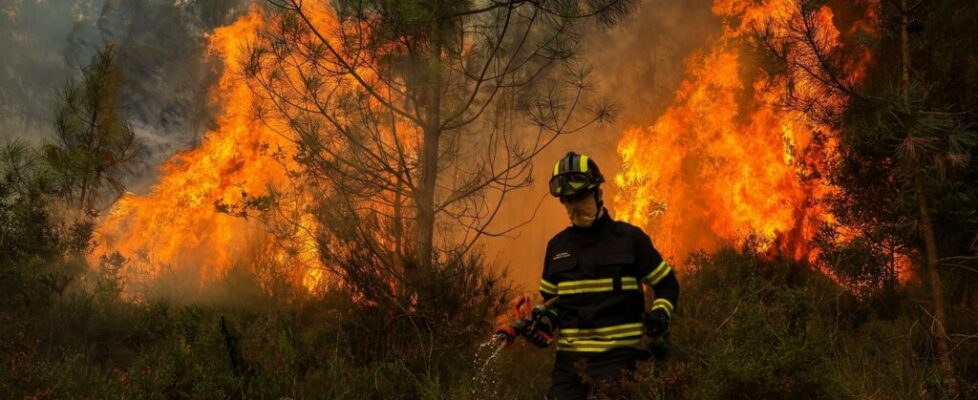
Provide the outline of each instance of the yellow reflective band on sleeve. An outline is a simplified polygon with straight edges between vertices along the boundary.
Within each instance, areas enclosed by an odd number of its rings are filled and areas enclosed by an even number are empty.
[[[556,163],[555,164],[553,172],[553,176],[554,176],[558,175],[559,171],[560,161],[559,161]]]
[[[584,293],[593,293],[614,291],[614,283],[612,278],[606,278],[604,279],[583,280],[560,282],[558,285],[558,295],[564,295]],[[639,290],[638,281],[633,277],[621,277],[621,290]]]
[[[653,301],[651,310],[662,309],[671,317],[674,310],[673,304],[668,300],[664,298],[660,298]]]
[[[585,155],[581,155],[579,159],[580,163],[579,167],[581,172],[586,172],[588,171],[588,167],[587,162],[589,157]]]
[[[573,340],[559,339],[557,342],[557,351],[588,352],[601,352],[616,348],[627,347],[639,347],[641,344],[641,337],[622,340]]]
[[[663,260],[651,273],[642,278],[643,281],[653,286],[659,283],[664,277],[668,275],[672,268]]]
[[[642,336],[644,327],[642,323],[630,323],[598,328],[585,329],[569,328],[560,329],[560,334],[561,338],[569,340],[590,339],[612,339],[636,336]]]
[[[549,294],[555,295],[558,293],[558,289],[557,285],[555,285],[545,280],[540,280],[540,291],[544,293]]]

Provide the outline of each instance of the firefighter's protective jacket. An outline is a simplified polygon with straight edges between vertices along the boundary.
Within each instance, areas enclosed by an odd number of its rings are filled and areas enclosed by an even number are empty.
[[[649,237],[639,228],[624,222],[612,220],[605,209],[603,215],[587,228],[571,226],[558,234],[548,242],[540,290],[545,299],[560,296],[556,309],[559,332],[557,343],[558,356],[595,356],[613,349],[640,349],[644,330],[645,298],[642,283],[652,286],[655,297],[651,309],[661,308],[671,316],[677,304],[679,293],[679,284],[672,270],[653,246]]]

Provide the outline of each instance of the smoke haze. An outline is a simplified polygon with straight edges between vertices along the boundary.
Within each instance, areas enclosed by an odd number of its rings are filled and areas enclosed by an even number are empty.
[[[683,76],[683,64],[688,55],[702,46],[708,38],[720,32],[720,23],[711,12],[712,0],[671,1],[656,0],[642,2],[621,22],[610,28],[592,27],[585,34],[582,58],[593,66],[593,79],[597,97],[606,98],[614,102],[616,113],[612,123],[593,127],[587,131],[561,138],[536,158],[534,165],[534,186],[512,195],[498,221],[499,226],[533,220],[507,237],[486,239],[486,251],[500,265],[509,265],[511,275],[517,283],[532,291],[536,289],[541,272],[546,243],[555,234],[570,224],[563,207],[549,196],[547,186],[550,171],[554,162],[569,151],[587,154],[595,160],[608,181],[603,187],[605,203],[610,209],[617,188],[612,181],[620,162],[616,149],[622,132],[628,127],[651,125],[672,101]]]
[[[214,79],[217,67],[204,59],[205,34],[213,28],[230,22],[245,7],[242,0],[181,1],[163,0],[93,0],[43,1],[5,0],[0,5],[0,45],[7,53],[0,61],[0,139],[15,138],[35,142],[52,137],[60,92],[69,80],[78,79],[81,70],[101,48],[110,43],[116,44],[117,65],[122,68],[124,83],[120,94],[124,117],[133,125],[138,137],[148,149],[147,157],[129,186],[134,190],[141,190],[154,180],[157,165],[175,151],[197,144],[198,135],[211,125],[206,89]]]

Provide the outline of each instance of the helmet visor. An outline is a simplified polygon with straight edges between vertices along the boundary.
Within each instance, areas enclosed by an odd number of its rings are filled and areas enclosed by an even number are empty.
[[[591,190],[595,182],[588,174],[579,172],[569,172],[552,177],[550,181],[550,191],[551,195],[556,197],[572,195]]]

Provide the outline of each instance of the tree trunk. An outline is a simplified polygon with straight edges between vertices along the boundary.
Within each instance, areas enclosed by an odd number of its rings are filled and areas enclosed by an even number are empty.
[[[914,189],[920,216],[920,231],[924,241],[927,258],[927,278],[930,289],[934,312],[934,318],[931,331],[936,341],[937,355],[944,374],[944,382],[947,393],[952,399],[958,397],[958,387],[954,369],[951,358],[945,326],[947,314],[942,285],[939,272],[939,258],[924,185],[918,168],[914,173]],[[910,97],[910,57],[908,25],[910,21],[910,11],[907,0],[901,0],[901,51],[902,55],[901,78],[904,106],[909,108]]]
[[[958,397],[958,388],[954,369],[951,358],[947,335],[945,330],[946,316],[946,309],[942,284],[939,272],[939,259],[931,219],[929,213],[927,199],[922,182],[918,177],[915,181],[915,193],[920,212],[920,228],[924,241],[927,258],[927,278],[930,289],[934,312],[934,318],[931,331],[936,340],[937,352],[941,367],[945,374],[945,388],[952,399]]]
[[[901,0],[901,51],[902,55],[901,78],[901,84],[902,94],[905,105],[909,105],[910,70],[909,34],[908,30],[909,18],[909,11],[907,3],[907,0]]]
[[[417,227],[416,252],[415,257],[420,267],[427,271],[432,264],[434,227],[435,222],[434,197],[437,182],[439,149],[441,130],[440,112],[441,106],[441,43],[437,38],[440,28],[436,34],[426,68],[430,68],[429,82],[425,82],[428,87],[427,104],[425,125],[423,129],[423,137],[421,153],[421,173],[418,190],[416,196],[417,209],[416,220]]]
[[[439,149],[440,129],[429,126],[424,129],[424,134],[422,150],[422,167],[420,183],[417,198],[417,214],[416,219],[417,229],[416,256],[419,266],[427,268],[431,265],[433,255],[434,217],[434,193],[436,188],[438,156]]]
[[[393,227],[393,231],[394,251],[398,262],[402,261],[404,254],[402,246],[403,238],[403,233],[402,196],[399,192],[394,194]]]

